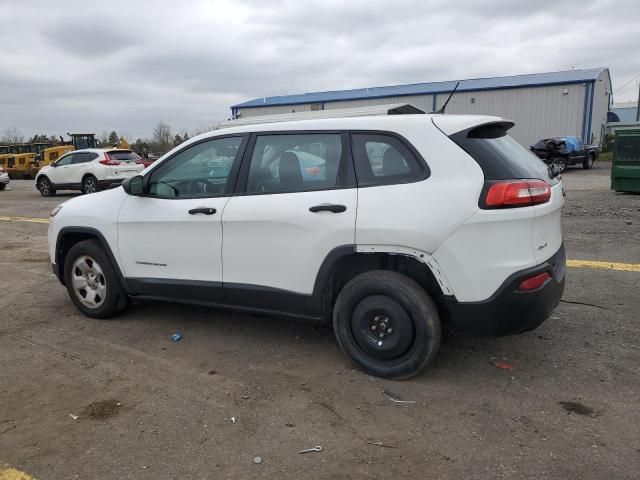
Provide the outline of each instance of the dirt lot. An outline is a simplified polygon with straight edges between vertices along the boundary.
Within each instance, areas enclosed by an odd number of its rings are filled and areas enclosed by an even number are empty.
[[[371,478],[556,478],[609,479],[638,478],[640,470],[640,294],[640,272],[569,268],[565,298],[551,319],[534,332],[501,339],[448,338],[433,366],[423,375],[402,383],[372,378],[353,369],[337,347],[330,330],[275,319],[167,304],[139,304],[112,321],[89,320],[78,313],[53,275],[46,255],[46,224],[0,221],[0,460],[40,479]],[[563,226],[568,258],[640,263],[640,196],[616,194],[608,190],[608,164],[602,163],[592,171],[570,170],[564,175],[568,195]],[[42,199],[30,182],[12,181],[10,191],[0,192],[0,216],[43,217],[65,197]],[[383,393],[384,389],[414,403],[394,403]],[[322,444],[323,451],[299,455],[298,450]],[[176,344],[168,338],[178,329],[185,337]],[[514,369],[496,368],[500,361]]]

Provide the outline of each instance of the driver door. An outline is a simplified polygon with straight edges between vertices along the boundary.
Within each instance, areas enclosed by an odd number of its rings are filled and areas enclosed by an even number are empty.
[[[48,171],[47,175],[52,183],[56,185],[66,185],[74,182],[70,179],[71,175],[72,164],[74,153],[68,153],[55,162],[55,166]]]
[[[210,139],[188,146],[160,164],[144,176],[144,195],[127,197],[118,216],[118,251],[124,274],[137,293],[158,296],[214,301],[222,299],[222,231],[221,218],[234,186],[240,160],[246,144],[246,136],[231,136]]]

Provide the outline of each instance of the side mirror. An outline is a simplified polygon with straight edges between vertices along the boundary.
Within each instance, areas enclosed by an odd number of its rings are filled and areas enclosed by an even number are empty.
[[[52,162],[50,165],[53,167],[57,167],[57,162]]]
[[[143,182],[143,178],[140,174],[125,180],[122,184],[123,188],[127,194],[135,196],[143,195],[144,191]]]

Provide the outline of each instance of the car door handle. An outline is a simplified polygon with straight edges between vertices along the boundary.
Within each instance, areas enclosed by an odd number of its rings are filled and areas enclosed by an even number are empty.
[[[313,206],[309,208],[309,211],[315,213],[324,211],[328,211],[334,213],[339,213],[343,212],[347,210],[346,206],[342,205],[332,204],[323,204],[319,205]]]
[[[192,215],[199,214],[212,215],[216,213],[218,211],[214,208],[202,207],[192,209],[187,212]]]

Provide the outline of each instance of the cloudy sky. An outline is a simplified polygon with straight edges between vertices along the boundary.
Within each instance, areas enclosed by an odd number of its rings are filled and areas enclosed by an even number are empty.
[[[637,100],[636,76],[640,75],[640,5],[637,0],[345,0],[152,0],[110,0],[98,3],[84,0],[0,0],[0,134],[14,126],[27,135],[37,133],[60,134],[70,131],[122,131],[135,138],[150,136],[154,125],[161,120],[178,130],[191,131],[211,125],[230,116],[229,105],[263,96],[324,90],[493,76],[607,66],[611,71],[616,101]]]

